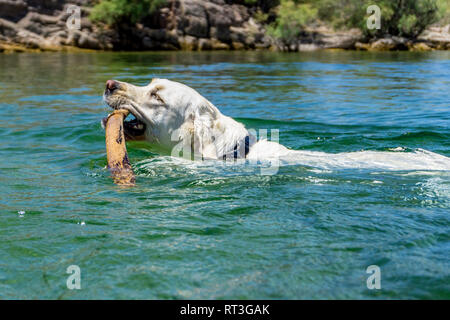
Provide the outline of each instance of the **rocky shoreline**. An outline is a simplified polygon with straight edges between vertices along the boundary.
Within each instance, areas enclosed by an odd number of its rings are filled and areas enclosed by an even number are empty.
[[[284,43],[269,36],[263,25],[255,20],[253,9],[242,5],[234,4],[226,4],[224,0],[170,0],[151,17],[134,26],[120,25],[114,28],[99,24],[93,24],[88,18],[92,5],[92,0],[50,0],[46,1],[26,0],[0,0],[0,52],[48,51],[99,50],[249,50],[308,51],[325,49],[367,50],[371,51],[388,50],[404,50],[421,51],[450,49],[450,25],[443,27],[431,27],[426,30],[416,39],[409,39],[387,35],[380,39],[365,39],[358,29],[335,31],[322,25],[307,27],[294,42]],[[66,11],[70,5],[78,5],[81,9],[80,29],[70,30],[66,24],[71,14]]]

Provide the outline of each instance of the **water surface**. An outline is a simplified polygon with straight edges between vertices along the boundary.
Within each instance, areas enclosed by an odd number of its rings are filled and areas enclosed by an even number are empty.
[[[295,54],[263,52],[227,53],[160,52],[156,53],[52,53],[0,55],[0,298],[101,299],[121,298],[160,299],[202,299],[433,298],[450,298],[449,247],[450,170],[444,170],[450,153],[450,89],[450,52],[414,53],[320,52]],[[128,143],[129,156],[137,174],[137,187],[127,188],[115,186],[107,173],[104,134],[99,122],[110,110],[100,101],[105,81],[112,78],[141,85],[148,83],[154,77],[169,78],[194,87],[224,112],[254,129],[279,129],[280,143],[294,150],[347,154],[353,152],[389,152],[390,162],[408,153],[404,168],[382,169],[376,159],[369,158],[369,166],[359,166],[357,162],[344,165],[324,165],[329,157],[282,166],[275,175],[261,175],[259,165],[243,164],[231,165],[188,162],[160,155],[144,142]],[[77,264],[81,269],[81,290],[68,290],[66,268]],[[368,290],[366,268],[377,264],[381,269],[381,290]],[[420,160],[423,153],[430,154],[423,170],[411,170],[411,165]],[[439,158],[444,167],[433,167],[434,160]]]

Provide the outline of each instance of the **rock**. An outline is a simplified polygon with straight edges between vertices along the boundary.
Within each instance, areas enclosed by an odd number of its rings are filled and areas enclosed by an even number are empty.
[[[429,43],[433,48],[438,49],[448,49],[450,46],[450,24],[443,27],[431,27],[422,32],[418,37],[418,41],[423,41]]]
[[[204,7],[200,1],[192,0],[180,0],[179,8],[180,12],[178,16],[180,19],[178,26],[180,28],[188,35],[199,37],[205,37],[205,38],[209,36],[208,23],[208,18]]]
[[[232,44],[232,48],[235,50],[241,50],[245,49],[245,45],[243,43],[235,41],[233,41]]]
[[[97,49],[104,49],[111,48],[110,44],[100,42],[102,41],[110,41],[111,38],[106,38],[102,32],[93,32],[94,25],[86,18],[90,10],[81,6],[81,30],[69,30],[65,24],[70,14],[66,9],[71,5],[84,5],[89,3],[89,0],[75,0],[71,1],[59,0],[50,1],[14,0],[0,0],[0,9],[8,8],[8,10],[2,10],[0,15],[9,17],[10,20],[0,19],[0,33],[5,40],[10,43],[16,43],[27,49],[38,50],[63,50],[67,46],[75,46],[80,48]],[[18,10],[23,7],[23,2],[26,5],[25,10]],[[15,12],[10,8],[15,7]],[[13,12],[14,17],[10,18]],[[10,5],[14,2],[14,6]]]
[[[40,47],[39,44],[44,42],[44,38],[38,35],[23,29],[19,28],[16,24],[0,18],[0,32],[4,37],[8,39],[7,41],[12,43],[19,44],[25,47],[25,48],[36,49]]]
[[[83,29],[87,29],[92,30],[93,25],[91,21],[88,18],[84,17],[81,20],[81,28]]]
[[[437,27],[432,27],[426,30],[414,41],[403,37],[393,36],[388,36],[384,38],[378,39],[370,43],[361,43],[359,42],[355,43],[355,48],[361,50],[383,51],[396,50],[426,51],[434,49],[446,49],[446,47],[450,42],[450,37],[449,33],[450,25],[441,28]]]
[[[394,41],[396,48],[396,50],[408,50],[408,48],[412,45],[412,41],[409,39],[403,37],[393,36],[392,35],[392,40]]]
[[[354,46],[356,50],[362,50],[366,51],[370,49],[370,44],[368,43],[364,43],[357,41]]]
[[[352,29],[344,31],[336,31],[326,26],[318,24],[319,25],[312,25],[305,28],[296,39],[289,42],[285,42],[278,40],[267,41],[267,37],[263,32],[259,31],[260,38],[255,39],[255,43],[263,42],[267,44],[266,47],[269,47],[271,42],[280,50],[285,51],[310,51],[322,49],[351,49],[355,48],[355,44],[362,39],[362,32],[358,29]]]
[[[242,27],[237,27],[231,26],[230,29],[230,38],[232,42],[239,42],[244,43],[247,37],[248,31],[248,30]]]
[[[214,50],[229,50],[231,46],[225,43],[220,41],[221,40],[216,39],[212,38],[214,39],[211,39],[211,48]]]
[[[23,46],[17,44],[13,44],[4,42],[0,42],[0,52],[8,53],[17,52],[23,52],[30,51],[30,49]]]
[[[414,43],[411,47],[410,45],[410,50],[415,51],[429,51],[433,50],[432,48],[425,43],[421,42],[417,42],[419,43]]]
[[[311,43],[309,44],[303,44],[301,43],[296,47],[297,51],[306,51],[306,52],[310,51],[314,51],[322,48],[319,45]],[[289,48],[292,50],[290,51],[295,51],[291,49],[293,48]]]
[[[224,5],[225,3],[225,1],[223,0],[209,0],[210,2],[220,5]]]
[[[199,40],[198,38],[198,49],[201,50],[211,50],[212,48],[212,41],[209,39],[204,38],[200,38]]]
[[[242,44],[245,48],[254,48],[257,43],[261,47],[268,47],[270,44],[264,33],[262,26],[254,21],[251,17],[248,8],[242,5],[230,5],[222,0],[211,1],[193,0],[169,0],[167,7],[171,10],[161,9],[164,15],[172,22],[168,22],[166,26],[176,28],[181,34],[179,41],[181,48],[194,47],[190,38],[185,39],[186,36],[197,38],[198,42],[197,49],[202,50],[227,50],[231,48],[242,48]],[[200,39],[211,39],[207,42]]]
[[[142,45],[143,49],[148,50],[153,50],[157,48],[157,43],[149,37],[147,36],[146,36],[142,38]]]
[[[327,31],[321,34],[320,40],[323,44],[323,48],[329,48],[350,49],[354,48],[356,42],[362,39],[362,32],[358,29],[351,29],[346,31],[331,32]]]
[[[268,49],[272,47],[272,45],[269,40],[268,38],[263,39],[266,40],[261,43],[256,43],[255,45],[255,49],[257,50]]]
[[[2,34],[2,36],[8,39],[11,39],[15,37],[18,32],[19,29],[16,24],[13,23],[7,20],[0,18],[0,34]]]
[[[404,50],[408,50],[412,45],[412,41],[409,39],[401,37],[393,36],[391,37],[387,37],[379,39],[376,40],[372,42],[368,48],[368,50],[373,51],[381,51]]]
[[[180,37],[179,39],[179,43],[182,50],[188,50],[192,51],[197,50],[198,46],[198,42],[197,38],[187,35],[188,36]]]
[[[96,30],[95,33],[102,47],[102,50],[113,50],[114,48],[114,43],[118,43],[118,37],[117,33],[112,30]]]
[[[241,25],[248,21],[251,19],[251,15],[248,9],[248,8],[243,5],[239,5],[237,4],[232,6],[232,13],[231,17],[232,21],[232,25],[236,26]]]
[[[230,42],[230,27],[232,23],[232,19],[230,17],[233,11],[232,7],[228,6],[222,6],[212,3],[205,1],[205,11],[207,16],[208,22],[210,29],[209,35],[211,38],[215,38],[223,42]]]
[[[84,32],[81,32],[81,35],[76,46],[81,48],[98,50],[101,49],[101,46],[98,40],[95,38]]]
[[[64,31],[61,30],[53,34],[48,38],[47,39],[50,45],[54,47],[60,47],[64,45],[67,39],[67,33]]]
[[[16,22],[26,15],[28,10],[28,6],[26,2],[22,0],[0,0],[0,18],[2,18],[10,20],[14,22]]]
[[[168,40],[168,38],[169,38],[165,29],[152,29],[144,27],[142,30],[144,34],[144,36],[147,36],[154,40],[158,41],[159,42]]]
[[[82,31],[76,30],[69,30],[68,35],[65,41],[64,42],[65,45],[77,47],[87,49],[95,49],[93,50],[103,49],[103,46],[102,46],[97,38],[95,38],[88,33]]]
[[[49,26],[51,27],[46,27],[42,28],[41,33],[41,35],[45,38],[46,38],[52,35],[61,31],[62,31],[60,27],[56,26]]]
[[[386,51],[395,50],[396,48],[396,44],[392,38],[383,38],[375,41],[370,45],[369,50],[380,51]]]
[[[243,5],[232,4],[228,1],[222,0],[170,0],[154,14],[148,17],[139,24],[135,25],[120,25],[112,28],[99,24],[93,24],[87,17],[91,9],[86,5],[92,5],[93,0],[50,0],[46,1],[24,0],[0,0],[0,18],[5,17],[0,23],[0,40],[42,50],[63,50],[68,46],[73,46],[90,49],[149,50],[165,49],[170,50],[182,49],[187,50],[220,50],[258,48],[266,48],[271,45],[270,38],[266,37],[263,27],[252,19],[250,9]],[[66,23],[71,13],[67,11],[68,7],[74,4],[81,7],[81,30],[68,30]]]
[[[72,46],[76,46],[81,36],[81,32],[77,30],[70,30],[69,29],[67,38],[65,42],[65,45]]]

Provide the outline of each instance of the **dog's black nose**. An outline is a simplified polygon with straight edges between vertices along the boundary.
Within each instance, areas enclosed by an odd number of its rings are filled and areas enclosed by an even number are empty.
[[[113,80],[108,80],[106,83],[106,90],[108,93],[112,93],[114,91],[119,87],[119,83],[117,81]]]

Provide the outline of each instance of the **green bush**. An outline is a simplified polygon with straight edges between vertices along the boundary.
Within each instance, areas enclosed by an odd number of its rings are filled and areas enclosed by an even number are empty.
[[[427,26],[437,21],[440,16],[440,10],[439,5],[443,2],[448,2],[448,0],[380,0],[374,1],[366,0],[362,1],[356,0],[318,0],[315,4],[318,9],[318,14],[319,18],[330,23],[334,27],[339,28],[358,27],[368,36],[381,36],[385,34],[408,37],[414,37],[421,33]],[[367,21],[368,15],[366,12],[367,7],[374,4],[381,8],[381,29],[377,30],[371,30],[367,29]]]
[[[313,2],[318,11],[318,18],[322,21],[334,28],[337,29],[352,27],[360,27],[361,20],[365,18],[367,5],[363,1],[359,0],[318,0]]]
[[[291,0],[281,0],[280,4],[276,9],[276,18],[275,22],[269,25],[268,30],[269,34],[276,38],[281,39],[286,42],[291,42],[299,35],[307,24],[314,22],[317,18],[317,9],[308,3],[298,3]]]
[[[373,30],[367,30],[367,26],[365,24],[363,30],[366,34],[373,35],[388,34],[409,37],[415,37],[421,33],[427,26],[435,22],[439,19],[439,11],[436,0],[385,0],[380,2],[379,6],[381,9],[381,29],[377,31]]]
[[[437,0],[437,4],[439,11],[439,23],[442,25],[446,25],[450,23],[450,0]]]
[[[275,22],[269,25],[268,29],[271,35],[288,42],[294,39],[306,25],[314,21],[321,21],[336,29],[360,28],[367,37],[377,37],[387,34],[408,37],[415,37],[423,31],[427,26],[440,20],[447,23],[450,19],[450,0],[326,0],[282,0],[276,10],[276,17]],[[368,5],[377,4],[381,10],[381,29],[368,30],[367,25],[367,20],[369,16],[366,12]]]
[[[90,17],[93,21],[98,21],[103,22],[109,25],[112,25],[120,23],[135,23],[152,13],[159,7],[167,1],[163,0],[102,0],[97,4],[96,4],[91,12]]]

